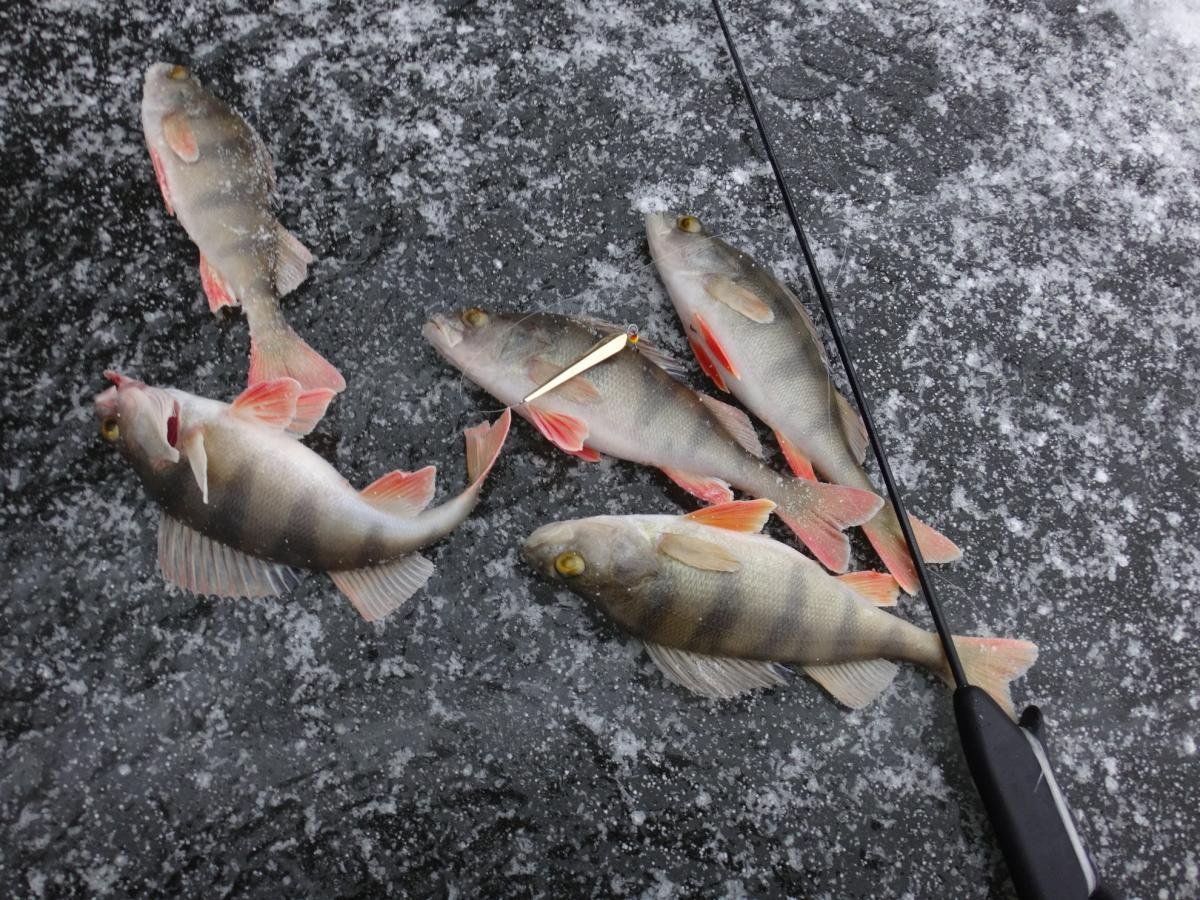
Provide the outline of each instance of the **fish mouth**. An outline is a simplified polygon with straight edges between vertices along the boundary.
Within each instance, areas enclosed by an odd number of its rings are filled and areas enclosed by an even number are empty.
[[[422,327],[422,334],[428,342],[441,352],[447,353],[463,341],[464,329],[462,323],[440,314],[433,314]]]
[[[552,578],[557,578],[554,561],[561,551],[566,549],[574,535],[574,526],[568,522],[555,522],[539,527],[522,544],[521,553],[526,562],[535,568],[541,569]]]
[[[676,228],[676,217],[672,212],[661,211],[648,213],[645,217],[645,231],[652,258],[657,260],[665,258],[670,251],[670,239]]]

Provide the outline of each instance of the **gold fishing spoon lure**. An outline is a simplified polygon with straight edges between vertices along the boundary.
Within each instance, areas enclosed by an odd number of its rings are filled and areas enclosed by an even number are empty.
[[[630,323],[624,331],[605,338],[598,342],[579,359],[524,397],[522,403],[527,404],[618,353],[627,346],[636,344],[638,340],[638,327]]]

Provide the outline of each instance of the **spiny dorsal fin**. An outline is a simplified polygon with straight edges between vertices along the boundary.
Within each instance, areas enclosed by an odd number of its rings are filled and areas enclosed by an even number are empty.
[[[750,454],[761,459],[765,454],[763,448],[752,423],[747,415],[741,410],[705,394],[697,394],[705,406],[718,420],[724,429]]]
[[[849,448],[855,459],[860,465],[864,462],[868,443],[868,438],[864,423],[861,418],[842,393],[831,386],[831,390],[835,391],[836,404],[843,433],[848,443]]]
[[[773,501],[764,499],[733,501],[702,508],[684,515],[684,519],[713,527],[744,533],[757,533],[761,531],[776,505]]]
[[[236,417],[281,430],[287,428],[295,416],[297,400],[301,392],[301,384],[290,376],[255,383],[245,389],[231,404],[231,413]]]
[[[729,699],[751,691],[786,684],[786,669],[778,663],[705,655],[669,647],[646,641],[644,646],[652,661],[669,680],[701,696],[716,699]]]
[[[706,276],[703,280],[705,290],[712,298],[752,321],[763,324],[773,322],[775,317],[769,305],[762,300],[755,292],[722,274],[715,273]]]
[[[726,547],[720,544],[683,534],[667,533],[661,536],[658,543],[659,551],[683,564],[700,570],[724,572],[735,572],[741,568],[741,564]]]
[[[667,352],[651,345],[639,338],[633,348],[647,360],[674,377],[681,379],[685,378],[688,374],[685,366]],[[626,327],[593,317],[583,316],[576,319],[582,323],[596,330],[605,336],[626,331]]]
[[[299,583],[300,575],[289,567],[254,557],[205,536],[165,513],[161,515],[158,544],[159,568],[167,581],[195,594],[239,598],[254,598],[278,595]]]

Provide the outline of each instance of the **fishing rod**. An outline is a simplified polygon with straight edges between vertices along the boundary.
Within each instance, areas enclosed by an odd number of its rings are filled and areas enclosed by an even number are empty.
[[[916,569],[919,583],[955,682],[954,705],[961,743],[968,766],[994,829],[1018,896],[1025,900],[1072,900],[1076,898],[1114,898],[1118,896],[1100,882],[1098,872],[1084,847],[1070,811],[1051,770],[1042,738],[1044,721],[1036,705],[1027,707],[1016,724],[984,690],[969,683],[909,521],[902,495],[896,483],[867,398],[861,386],[834,309],[820,273],[719,0],[711,1],[759,134],[861,416],[883,480]]]

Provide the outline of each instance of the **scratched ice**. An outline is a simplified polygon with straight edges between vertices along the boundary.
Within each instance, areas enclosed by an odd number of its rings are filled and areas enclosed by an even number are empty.
[[[877,704],[848,714],[805,680],[741,703],[701,703],[667,684],[630,640],[519,565],[516,542],[551,517],[691,508],[660,474],[615,462],[588,466],[557,453],[521,422],[473,520],[432,550],[438,573],[395,622],[367,628],[321,576],[277,602],[208,602],[165,588],[154,568],[156,515],[128,470],[95,436],[89,401],[106,367],[221,397],[237,393],[247,366],[244,321],[213,321],[200,296],[195,250],[157,198],[136,115],[142,69],[158,58],[187,63],[256,124],[278,163],[283,219],[318,255],[309,281],[284,303],[291,322],[345,372],[350,387],[311,442],[359,485],[392,468],[437,463],[442,497],[464,478],[460,430],[495,411],[495,403],[451,372],[418,337],[426,312],[468,305],[585,312],[641,325],[645,337],[683,354],[683,339],[644,251],[642,211],[686,207],[800,284],[800,264],[710,14],[704,4],[423,4],[297,0],[260,13],[202,0],[165,15],[160,5],[63,2],[0,12],[3,362],[3,632],[0,636],[0,881],[31,897],[145,892],[362,894],[402,888],[511,894],[1007,896],[1001,866],[955,744],[947,690],[909,667]],[[1044,706],[1061,780],[1103,870],[1130,897],[1200,896],[1198,460],[1200,173],[1200,10],[1185,2],[845,3],[736,3],[729,9],[912,505],[965,546],[965,560],[938,573],[946,605],[959,630],[1033,638],[1043,655],[1016,695]],[[900,613],[925,623],[919,602]]]

